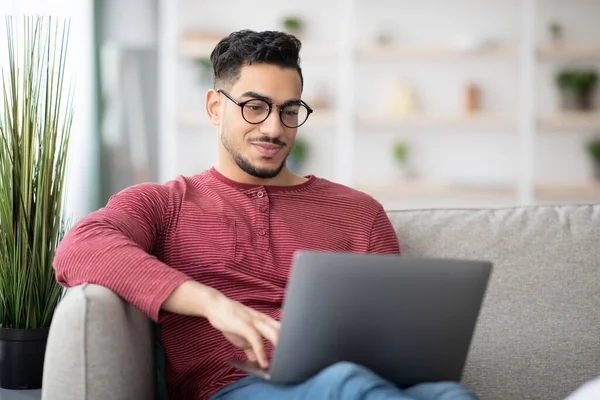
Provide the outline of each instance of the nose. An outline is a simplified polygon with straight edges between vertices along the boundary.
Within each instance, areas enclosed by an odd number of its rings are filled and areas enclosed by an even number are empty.
[[[271,137],[277,137],[281,136],[284,132],[284,127],[281,121],[278,108],[274,107],[271,113],[266,120],[261,123],[260,128],[260,132]]]

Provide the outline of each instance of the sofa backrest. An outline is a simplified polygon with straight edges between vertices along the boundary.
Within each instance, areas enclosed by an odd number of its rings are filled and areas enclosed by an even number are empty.
[[[388,211],[398,235],[402,252],[407,255],[491,260],[494,267],[463,376],[463,383],[477,393],[483,400],[532,399],[563,399],[583,383],[600,375],[600,205],[550,206],[495,209],[453,209]]]

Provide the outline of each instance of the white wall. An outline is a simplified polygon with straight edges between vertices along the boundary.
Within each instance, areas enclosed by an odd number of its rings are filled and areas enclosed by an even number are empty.
[[[96,122],[94,113],[93,18],[92,0],[2,0],[1,6],[0,37],[2,42],[6,42],[5,25],[4,15],[8,14],[17,16],[37,14],[45,16],[67,17],[71,18],[71,28],[66,68],[67,76],[75,85],[75,95],[74,102],[75,112],[71,135],[66,203],[66,216],[75,221],[93,209],[95,204],[99,183],[95,179],[97,154],[96,153],[93,127]],[[0,61],[5,66],[5,54],[4,47],[0,47],[2,54]]]

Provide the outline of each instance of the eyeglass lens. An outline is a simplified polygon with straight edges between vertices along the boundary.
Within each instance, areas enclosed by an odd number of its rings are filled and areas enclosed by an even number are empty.
[[[300,103],[292,103],[283,107],[280,114],[282,122],[284,125],[291,128],[300,126],[305,122],[309,114],[306,106]],[[267,119],[269,115],[269,104],[262,100],[257,99],[249,101],[245,104],[242,110],[244,119],[250,123],[260,123]]]

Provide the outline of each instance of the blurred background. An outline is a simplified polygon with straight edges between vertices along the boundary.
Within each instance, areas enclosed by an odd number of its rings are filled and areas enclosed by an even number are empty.
[[[146,181],[164,182],[180,175],[193,175],[211,167],[216,158],[216,129],[208,123],[204,109],[204,93],[213,84],[209,55],[217,40],[238,29],[283,30],[296,34],[303,41],[302,66],[305,78],[304,100],[316,110],[299,132],[291,160],[295,170],[339,182],[371,194],[389,209],[455,207],[500,207],[516,205],[585,203],[600,202],[600,90],[597,83],[600,61],[600,0],[305,0],[301,2],[274,1],[122,0],[0,0],[5,14],[37,13],[72,17],[70,66],[77,81],[76,123],[74,128],[68,205],[74,218],[103,205],[110,195],[130,185]]]

